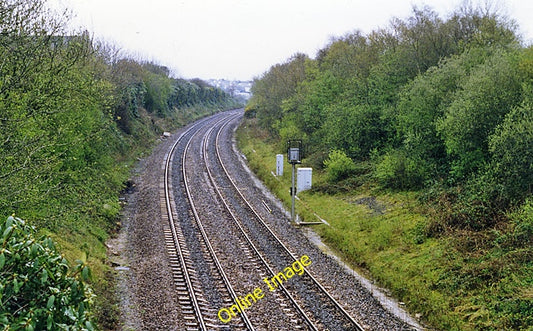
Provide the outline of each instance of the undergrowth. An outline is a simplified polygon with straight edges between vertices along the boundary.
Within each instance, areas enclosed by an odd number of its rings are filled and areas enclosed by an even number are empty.
[[[420,191],[383,190],[368,174],[369,164],[357,163],[353,168],[359,170],[351,179],[337,183],[336,187],[327,183],[327,175],[318,169],[313,169],[313,190],[298,193],[300,200],[296,205],[297,212],[304,221],[316,221],[315,213],[328,222],[331,226],[321,225],[314,227],[320,236],[351,264],[361,269],[382,286],[390,290],[395,297],[405,303],[411,313],[420,317],[423,322],[431,328],[450,330],[531,330],[533,325],[533,252],[530,245],[533,239],[533,201],[528,201],[524,207],[511,213],[493,227],[479,230],[474,228],[445,228],[435,232],[436,219],[445,215],[444,211],[435,209],[423,198],[426,192]],[[246,156],[249,166],[262,180],[286,205],[290,207],[290,169],[281,177],[276,177],[271,173],[275,168],[275,154],[284,153],[276,143],[269,141],[268,134],[260,129],[253,119],[244,121],[237,133],[239,147]]]

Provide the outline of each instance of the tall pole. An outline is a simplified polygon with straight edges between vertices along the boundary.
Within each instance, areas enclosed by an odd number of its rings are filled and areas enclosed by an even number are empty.
[[[291,218],[292,222],[296,222],[295,217],[295,197],[296,193],[295,188],[295,163],[292,163],[292,176],[291,181],[292,179],[291,193],[292,197],[291,214]]]
[[[302,144],[301,140],[289,140],[287,143],[287,148],[288,160],[292,165],[292,171],[291,198],[292,202],[291,209],[291,221],[296,223],[295,210],[295,198],[296,194],[295,181],[295,167],[297,163],[301,163],[302,155]]]

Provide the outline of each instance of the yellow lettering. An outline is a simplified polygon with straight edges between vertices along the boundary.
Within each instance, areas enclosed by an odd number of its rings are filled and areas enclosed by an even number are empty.
[[[268,279],[269,278],[264,278],[263,280],[268,286],[270,291],[274,291],[275,289],[276,288],[272,287]]]
[[[286,277],[289,279],[293,277],[295,273],[294,272],[291,267],[286,267],[284,270]]]
[[[218,317],[223,323],[227,323],[232,320],[232,318],[237,316],[237,314],[242,313],[249,308],[260,299],[266,296],[261,287],[257,287],[253,291],[242,296],[237,296],[234,304],[226,308],[221,308],[218,312]],[[271,278],[267,277],[263,279],[263,282],[267,284],[269,291],[273,292],[274,291],[285,282],[295,276],[296,274],[302,276],[305,272],[305,267],[312,263],[308,255],[302,255],[299,260],[295,260],[292,264],[284,268],[283,271],[276,274]]]
[[[254,297],[259,300],[260,299],[264,297],[264,293],[263,295],[262,290],[261,288],[256,288],[253,292]]]
[[[230,312],[234,315],[232,316],[236,316],[236,312],[235,314],[234,309],[237,309],[237,312],[240,313],[241,313],[241,311],[238,305],[237,304],[233,304],[235,305],[230,306]]]
[[[276,284],[276,278],[277,280],[279,285],[281,285],[283,283],[280,277],[280,275],[286,281],[287,279],[283,273],[281,272],[280,271],[277,275],[273,276],[271,280],[274,285],[276,285],[277,288],[279,286],[277,285]]]
[[[242,306],[241,301],[240,303],[238,296],[235,300],[239,307],[241,311],[239,311],[239,312],[243,311],[245,307]]]
[[[239,298],[241,304],[240,305],[242,310],[246,309],[247,308],[251,305],[249,301],[245,298],[247,297],[242,298],[244,297],[238,297],[238,300]]]
[[[302,275],[304,272],[304,268],[302,264],[297,259],[292,265],[293,270],[299,275]]]
[[[311,262],[308,256],[307,255],[303,255],[300,259],[301,264],[305,267],[311,264]],[[308,263],[306,262],[307,260],[308,262]]]
[[[230,321],[232,317],[228,309],[224,308],[221,308],[218,313],[218,316],[220,320],[224,323],[226,323]],[[227,314],[227,318],[222,317],[222,313],[225,312]]]
[[[252,300],[254,301],[252,302],[256,302],[256,299],[252,293],[250,293],[246,295],[244,299],[248,304],[248,306],[252,306],[251,305]],[[249,298],[253,299],[251,300]]]

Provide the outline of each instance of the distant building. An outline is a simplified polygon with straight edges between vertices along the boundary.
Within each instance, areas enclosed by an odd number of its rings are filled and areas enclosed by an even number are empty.
[[[251,96],[251,91],[252,81],[242,81],[238,80],[232,81],[224,79],[211,79],[206,81],[211,85],[221,89],[235,97],[239,97],[247,101]]]

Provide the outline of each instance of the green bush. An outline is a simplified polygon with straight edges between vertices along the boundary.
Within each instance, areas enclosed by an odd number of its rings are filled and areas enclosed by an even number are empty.
[[[327,112],[328,116],[323,126],[324,138],[324,142],[329,146],[333,146],[337,149],[344,150],[350,158],[358,160],[363,160],[367,159],[372,150],[376,148],[381,148],[387,133],[387,124],[384,118],[383,109],[363,104],[359,105],[352,105],[347,102],[341,102],[328,108]]]
[[[10,217],[0,227],[1,242],[0,257],[0,328],[4,330],[94,330],[93,326],[90,320],[91,314],[90,309],[94,296],[91,289],[84,283],[89,277],[89,268],[80,262],[71,272],[66,260],[57,251],[53,241],[49,238],[34,239],[34,229],[18,218]]]
[[[499,199],[505,202],[521,202],[533,190],[533,106],[528,102],[522,106],[513,109],[505,118],[502,124],[496,128],[495,134],[490,137],[489,142],[489,149],[492,155],[491,166],[491,174],[495,182],[499,182],[500,190]]]
[[[508,53],[496,50],[484,63],[472,69],[471,73],[459,84],[459,88],[452,97],[453,101],[444,111],[444,116],[438,119],[436,126],[438,134],[443,138],[447,152],[453,160],[451,173],[453,177],[462,180],[466,179],[483,167],[489,158],[489,138],[503,121],[506,116],[514,107],[519,106],[522,100],[522,90],[514,62],[514,53]]]
[[[513,238],[517,246],[526,246],[533,242],[533,198],[528,198],[518,212],[516,212],[511,215],[511,219],[513,220],[514,224]]]
[[[415,160],[409,157],[405,152],[399,150],[389,152],[382,156],[375,166],[374,176],[380,185],[384,187],[396,189],[408,189],[421,187],[428,172],[424,161],[419,159]]]
[[[355,165],[352,159],[351,159],[342,151],[334,150],[329,153],[328,159],[324,161],[325,168],[326,166],[327,179],[329,182],[334,183],[346,178],[350,175],[355,171]]]

